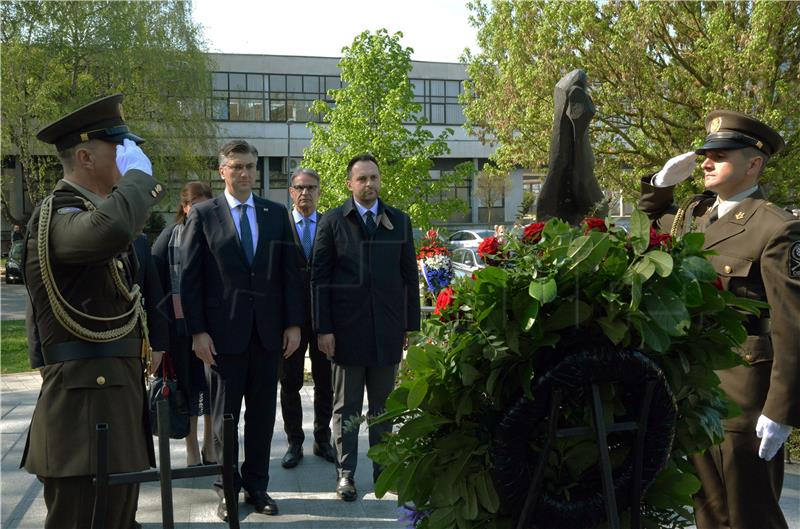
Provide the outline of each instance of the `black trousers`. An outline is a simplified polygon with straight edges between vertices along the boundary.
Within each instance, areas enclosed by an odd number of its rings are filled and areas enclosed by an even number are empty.
[[[91,527],[95,495],[95,488],[92,481],[92,476],[77,476],[79,477],[55,478],[37,477],[45,485],[43,494],[47,512],[44,529],[87,529]],[[107,529],[130,529],[133,523],[139,494],[139,484],[110,486],[108,490],[107,510],[103,526]]]
[[[374,367],[354,366],[343,366],[334,363],[333,368],[334,399],[333,434],[338,457],[337,468],[340,477],[348,476],[354,477],[357,465],[359,427],[346,427],[345,421],[357,419],[362,415],[364,390],[366,386],[368,401],[368,418],[376,417],[384,412],[386,399],[394,388],[398,365]],[[383,434],[391,431],[392,427],[391,421],[369,427],[369,443],[370,447],[381,442]],[[373,481],[377,481],[381,468],[373,462]]]
[[[302,426],[302,406],[300,393],[303,383],[305,352],[308,347],[314,386],[314,441],[321,443],[330,442],[333,399],[331,363],[323,353],[318,350],[316,335],[309,326],[302,328],[300,344],[297,351],[287,359],[281,359],[280,392],[282,417],[289,444],[303,444],[305,437]]]
[[[267,490],[269,479],[268,466],[276,412],[278,375],[280,352],[265,350],[260,343],[255,326],[253,326],[249,345],[241,355],[218,354],[215,358],[217,366],[207,366],[210,390],[213,400],[211,417],[214,431],[216,453],[221,461],[223,452],[223,418],[225,413],[231,413],[235,421],[237,432],[243,398],[246,407],[244,415],[244,461],[235,477],[235,487],[237,491],[242,488],[253,493]],[[236,447],[234,451],[238,470],[238,433],[234,436]],[[215,488],[222,490],[222,480],[221,475],[214,484]]]

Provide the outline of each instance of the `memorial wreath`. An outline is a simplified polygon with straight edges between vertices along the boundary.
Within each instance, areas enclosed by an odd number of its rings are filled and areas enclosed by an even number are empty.
[[[742,363],[736,349],[745,339],[744,319],[764,306],[724,292],[703,248],[703,234],[690,233],[676,240],[653,231],[645,214],[634,211],[629,232],[605,219],[588,218],[575,227],[556,219],[513,230],[502,239],[487,237],[478,249],[488,266],[470,278],[458,279],[438,294],[436,315],[423,323],[422,341],[409,348],[399,384],[387,401],[385,414],[374,420],[395,422],[394,431],[368,454],[384,468],[376,484],[377,496],[394,490],[411,526],[423,529],[452,528],[512,528],[519,513],[546,430],[547,408],[540,405],[553,379],[566,380],[562,371],[589,377],[604,366],[620,372],[621,383],[600,384],[606,423],[625,421],[636,415],[638,378],[647,371],[656,372],[665,389],[652,405],[648,431],[653,433],[646,447],[641,510],[645,527],[683,527],[691,525],[691,496],[700,486],[687,457],[722,440],[722,420],[738,413],[719,387],[716,371]],[[577,511],[583,528],[603,523],[602,497],[588,489],[599,488],[599,451],[594,436],[556,438],[544,463],[544,477],[531,527],[571,527]],[[591,426],[591,403],[577,385],[562,401],[558,427]],[[629,433],[614,433],[607,438],[615,486],[624,487],[631,456]],[[509,452],[509,435],[520,453]],[[617,496],[621,511],[629,508]]]

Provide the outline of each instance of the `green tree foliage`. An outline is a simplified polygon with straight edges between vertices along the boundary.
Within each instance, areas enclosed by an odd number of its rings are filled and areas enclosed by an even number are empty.
[[[463,164],[455,171],[442,174],[439,179],[431,179],[429,173],[433,166],[432,159],[450,153],[446,141],[454,132],[447,128],[437,135],[423,128],[425,121],[420,115],[421,107],[413,101],[413,90],[408,75],[411,70],[411,48],[405,48],[399,43],[403,33],[389,34],[384,28],[373,33],[366,31],[357,36],[349,47],[345,47],[339,65],[344,88],[328,91],[334,105],[318,100],[311,111],[322,114],[325,124],[309,123],[313,136],[309,147],[305,149],[303,164],[316,169],[323,178],[321,206],[327,208],[338,205],[350,195],[346,187],[346,166],[351,157],[368,151],[378,159],[382,178],[381,196],[388,204],[408,211],[415,226],[428,226],[432,220],[445,220],[449,214],[465,207],[462,201],[445,196],[451,188],[472,172],[472,164]]]
[[[205,161],[196,155],[209,150],[208,142],[215,134],[205,110],[209,69],[199,28],[191,20],[190,3],[178,0],[156,2],[116,1],[71,2],[3,2],[0,11],[2,15],[2,137],[5,153],[17,155],[21,163],[30,201],[36,203],[49,192],[58,173],[56,160],[53,149],[35,139],[36,131],[54,119],[99,97],[119,92],[126,96],[123,103],[126,121],[134,131],[146,139],[145,150],[154,162],[154,169],[163,182],[169,174],[180,179],[204,169]]]
[[[667,159],[700,144],[705,134],[702,121],[709,110],[726,108],[755,115],[783,132],[789,148],[771,161],[764,178],[773,200],[784,204],[800,202],[800,149],[798,145],[798,101],[800,97],[800,2],[593,2],[501,0],[491,3],[475,0],[469,4],[480,50],[463,55],[471,81],[464,98],[469,129],[485,141],[500,143],[495,162],[502,166],[520,165],[534,168],[547,161],[552,122],[554,85],[563,75],[578,67],[587,71],[597,112],[591,130],[596,159],[595,171],[604,187],[624,190],[629,199],[638,194],[638,179],[649,171],[657,170]],[[696,181],[682,191],[698,190],[702,184]]]
[[[487,222],[490,226],[492,222],[492,209],[499,200],[504,197],[511,187],[511,181],[507,172],[486,164],[483,170],[478,174],[475,184],[475,193],[477,197],[487,209],[488,215]]]

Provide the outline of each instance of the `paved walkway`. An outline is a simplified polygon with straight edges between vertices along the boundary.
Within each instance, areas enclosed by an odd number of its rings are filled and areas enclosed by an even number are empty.
[[[312,454],[312,442],[308,433],[312,431],[312,386],[305,386],[303,390],[304,424],[307,435],[304,458],[296,469],[287,470],[280,467],[280,460],[285,452],[286,438],[280,413],[277,414],[270,466],[270,494],[279,504],[280,516],[270,517],[253,512],[252,507],[240,502],[240,525],[249,529],[399,529],[405,526],[396,520],[396,496],[389,495],[377,500],[373,491],[371,463],[365,454],[369,442],[363,430],[359,440],[360,451],[356,482],[360,499],[350,504],[337,499],[334,491],[336,475],[334,465]],[[0,376],[0,398],[2,402],[2,418],[0,438],[2,448],[0,526],[5,529],[40,529],[44,524],[45,510],[40,483],[32,476],[18,469],[28,425],[40,387],[39,373]],[[173,496],[175,527],[179,529],[221,529],[228,527],[216,517],[217,495],[211,490],[212,476],[174,482]],[[137,519],[145,529],[161,528],[161,513],[160,491],[157,483],[142,484]],[[175,467],[185,465],[185,446],[182,440],[172,440],[171,459]]]
[[[278,412],[272,449],[270,471],[270,493],[279,504],[281,516],[269,517],[254,512],[248,504],[240,503],[241,526],[251,529],[399,529],[405,526],[396,521],[396,496],[388,495],[382,500],[375,498],[371,477],[371,465],[363,449],[360,453],[356,482],[359,489],[359,501],[348,503],[338,500],[333,491],[335,484],[335,471],[333,465],[311,454],[312,441],[307,438],[305,445],[305,457],[296,469],[286,470],[279,465],[287,444],[282,421]],[[2,403],[2,420],[0,428],[2,463],[0,526],[5,529],[30,529],[43,527],[45,510],[40,484],[34,477],[18,469],[28,425],[40,386],[39,373],[0,376],[0,399]],[[228,526],[217,519],[215,512],[217,496],[210,488],[213,478],[208,477],[174,482],[175,527],[179,529],[221,529]],[[790,529],[800,529],[800,464],[788,464],[781,502]],[[157,482],[142,485],[137,518],[145,529],[161,528],[160,494]],[[311,432],[312,387],[306,386],[302,389],[305,432]],[[185,451],[183,441],[171,441],[171,460],[176,467],[185,464]],[[361,431],[359,447],[368,447],[366,432]]]

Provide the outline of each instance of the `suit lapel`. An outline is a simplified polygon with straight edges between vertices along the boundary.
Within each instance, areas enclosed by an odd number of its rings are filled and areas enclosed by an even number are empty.
[[[290,209],[288,213],[289,220],[291,228],[291,232],[295,243],[296,252],[298,256],[304,264],[308,264],[302,245],[300,238],[300,235],[297,230],[297,226],[293,214],[293,209]],[[313,249],[313,242],[312,247]]]
[[[223,194],[215,199],[214,212],[218,220],[223,236],[223,240],[228,239],[234,239],[240,258],[245,265],[249,266],[242,246],[240,238],[235,226],[230,208]]]
[[[741,233],[745,230],[747,223],[755,212],[763,203],[760,191],[741,201],[737,206],[706,228],[705,233],[705,248],[711,248],[721,242]]]

